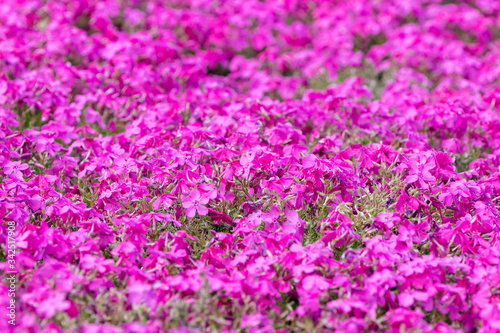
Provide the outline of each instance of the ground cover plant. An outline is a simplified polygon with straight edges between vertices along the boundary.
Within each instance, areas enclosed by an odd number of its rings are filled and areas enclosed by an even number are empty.
[[[0,4],[0,252],[2,332],[416,332],[500,332],[500,1],[486,0],[445,1],[435,0],[269,0],[147,0],[4,0]],[[8,306],[15,302],[15,320],[8,316]],[[14,291],[11,295],[10,271],[14,271]]]

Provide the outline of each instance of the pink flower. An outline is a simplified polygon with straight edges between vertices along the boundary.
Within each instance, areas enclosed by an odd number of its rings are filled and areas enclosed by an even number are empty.
[[[329,282],[323,277],[319,275],[309,275],[305,277],[302,281],[302,288],[306,293],[312,297],[321,293],[325,292],[330,286]]]
[[[443,140],[442,145],[443,148],[447,149],[450,153],[454,154],[463,153],[463,149],[464,150],[461,144],[460,145],[460,141],[455,138],[451,139],[449,139]]]
[[[164,209],[167,209],[173,205],[173,200],[175,200],[175,198],[173,195],[166,193],[167,194],[163,194],[159,197],[153,202],[152,207],[154,210],[158,210],[161,206],[163,204]]]
[[[21,299],[23,303],[29,304],[34,307],[36,312],[39,317],[44,319],[53,317],[58,311],[65,311],[69,309],[71,304],[66,299],[66,295],[60,291],[50,290],[45,287],[41,289],[39,288],[30,293],[27,293],[21,296]]]
[[[436,166],[434,159],[430,158],[426,158],[423,154],[418,157],[414,157],[410,158],[409,164],[410,170],[406,179],[407,183],[410,184],[414,183],[418,181],[422,188],[427,189],[429,188],[427,182],[435,182],[436,178],[430,173],[430,170],[434,169]]]
[[[209,202],[209,198],[204,195],[201,195],[199,190],[195,189],[191,193],[188,197],[184,199],[183,206],[186,210],[186,216],[191,218],[195,216],[197,211],[199,215],[204,216],[208,214],[208,209],[204,206]]]
[[[3,171],[5,175],[11,175],[11,179],[12,178],[23,180],[23,171],[27,169],[28,169],[28,164],[22,163],[19,161],[15,161],[13,162],[9,162],[4,166],[4,170]]]
[[[128,294],[130,303],[134,305],[138,305],[144,302],[150,308],[154,308],[156,301],[153,289],[149,284],[134,280],[129,280],[128,287]]]
[[[36,150],[41,153],[43,152],[47,152],[50,156],[54,157],[59,150],[63,149],[61,145],[55,142],[53,138],[48,138],[41,136],[36,139],[37,144],[36,145]]]
[[[286,220],[283,222],[282,227],[283,232],[293,236],[291,237],[300,242],[301,242],[304,236],[304,227],[306,222],[300,218],[297,212],[293,210],[285,211]]]
[[[389,230],[394,227],[394,225],[400,222],[400,220],[399,216],[395,213],[379,213],[376,218],[375,217],[374,224],[379,228],[383,228],[381,229]]]

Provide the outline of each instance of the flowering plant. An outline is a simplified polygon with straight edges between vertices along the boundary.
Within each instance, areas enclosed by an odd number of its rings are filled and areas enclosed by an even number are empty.
[[[231,1],[197,0],[3,0],[0,5],[0,270],[3,278],[15,271],[16,298],[10,296],[11,284],[0,285],[2,310],[15,303],[15,321],[0,319],[0,331],[31,332],[457,332],[500,332],[500,1],[481,0]]]

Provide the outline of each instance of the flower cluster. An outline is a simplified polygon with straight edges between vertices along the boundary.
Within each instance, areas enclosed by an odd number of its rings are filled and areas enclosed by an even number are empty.
[[[6,272],[8,226],[15,222],[17,246],[17,332],[298,332],[500,332],[500,2],[485,0],[353,0],[221,1],[205,0],[3,0],[0,7],[0,272]],[[8,306],[6,285],[0,285],[0,307]],[[10,330],[7,320],[0,320],[0,331]]]

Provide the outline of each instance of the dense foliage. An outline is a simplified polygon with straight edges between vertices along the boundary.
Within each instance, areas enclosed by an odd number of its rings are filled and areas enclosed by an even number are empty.
[[[268,0],[4,0],[0,4],[0,272],[5,276],[8,268],[8,226],[16,225],[17,315],[16,332],[442,332],[500,332],[500,1],[488,0]],[[0,285],[0,308],[8,306],[7,285]],[[2,315],[0,331],[9,330],[8,318]]]

